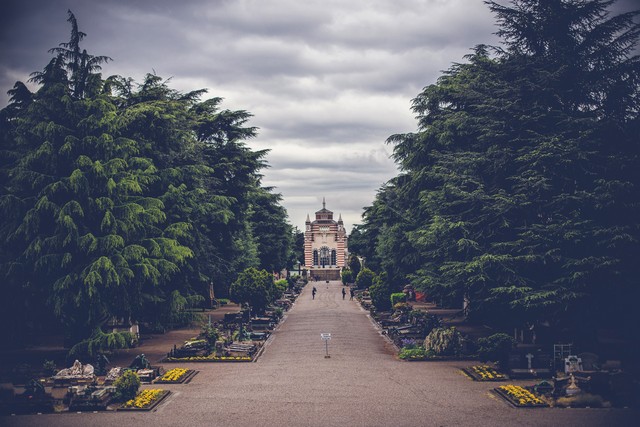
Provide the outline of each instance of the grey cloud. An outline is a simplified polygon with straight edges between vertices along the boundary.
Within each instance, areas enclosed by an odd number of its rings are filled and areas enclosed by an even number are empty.
[[[358,222],[363,207],[370,205],[379,186],[398,173],[389,155],[393,149],[383,143],[389,135],[415,130],[416,125],[410,107],[411,99],[478,43],[493,43],[493,20],[482,0],[401,0],[373,2],[368,0],[322,0],[310,1],[288,0],[189,0],[178,2],[171,0],[53,0],[25,1],[9,0],[0,30],[0,91],[4,93],[18,80],[26,80],[30,72],[41,69],[49,60],[48,49],[68,40],[67,8],[75,13],[82,31],[87,33],[84,45],[91,54],[111,56],[114,61],[103,66],[103,74],[127,75],[139,81],[146,73],[155,71],[164,78],[172,77],[171,86],[184,92],[208,87],[210,96],[224,96],[223,108],[246,110],[255,115],[249,124],[260,128],[258,137],[248,142],[251,147],[272,149],[267,159],[271,167],[263,171],[265,185],[273,185],[281,192],[292,223],[302,228],[306,215],[320,209],[323,196],[327,198],[327,207],[342,215],[348,228]],[[7,104],[6,95],[0,99],[0,106]]]

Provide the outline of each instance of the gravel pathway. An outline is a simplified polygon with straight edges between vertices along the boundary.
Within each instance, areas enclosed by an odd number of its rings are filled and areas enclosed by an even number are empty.
[[[365,312],[355,301],[342,300],[340,282],[309,284],[268,342],[262,355],[256,363],[228,364],[188,364],[201,372],[188,384],[163,386],[174,393],[154,411],[149,413],[130,413],[63,414],[5,417],[0,418],[0,425],[51,426],[121,426],[125,425],[184,426],[423,426],[494,426],[498,425],[541,426],[614,426],[637,425],[638,411],[603,409],[515,409],[491,393],[492,384],[473,382],[459,372],[468,362],[404,362],[396,360],[392,348],[376,329]],[[331,333],[332,338],[329,342],[329,358],[325,358],[325,348],[320,333]],[[310,296],[313,284],[319,289],[314,301]]]

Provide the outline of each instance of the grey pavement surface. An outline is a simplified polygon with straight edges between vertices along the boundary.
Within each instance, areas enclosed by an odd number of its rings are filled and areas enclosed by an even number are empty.
[[[466,362],[404,362],[396,359],[390,345],[355,301],[342,300],[340,282],[315,283],[319,291],[314,301],[311,297],[312,282],[307,286],[284,321],[271,337],[261,357],[254,363],[228,364],[191,364],[187,366],[200,371],[189,384],[166,385],[173,393],[152,412],[81,413],[0,417],[0,425],[19,426],[239,426],[405,426],[613,426],[640,425],[639,411],[627,409],[515,409],[491,393],[495,384],[474,382],[461,374],[459,368],[472,363]],[[325,348],[320,333],[332,333],[329,343],[330,358],[325,358]]]

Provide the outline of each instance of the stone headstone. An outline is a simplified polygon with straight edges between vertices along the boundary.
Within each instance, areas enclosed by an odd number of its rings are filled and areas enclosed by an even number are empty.
[[[535,357],[532,353],[528,353],[524,356],[527,360],[527,369],[533,369],[533,364],[532,362],[534,357]]]
[[[582,361],[579,357],[574,355],[571,355],[564,359],[565,367],[565,374],[569,374],[577,372],[583,371],[582,362]]]
[[[124,372],[123,368],[121,367],[115,367],[110,369],[105,379],[106,384],[107,383],[112,383],[118,379]]]

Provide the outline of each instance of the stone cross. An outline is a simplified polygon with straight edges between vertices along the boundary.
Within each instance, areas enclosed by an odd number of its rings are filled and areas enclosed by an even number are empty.
[[[531,370],[532,368],[532,360],[534,357],[534,355],[530,353],[528,353],[525,357],[527,358],[528,362],[528,369]]]

